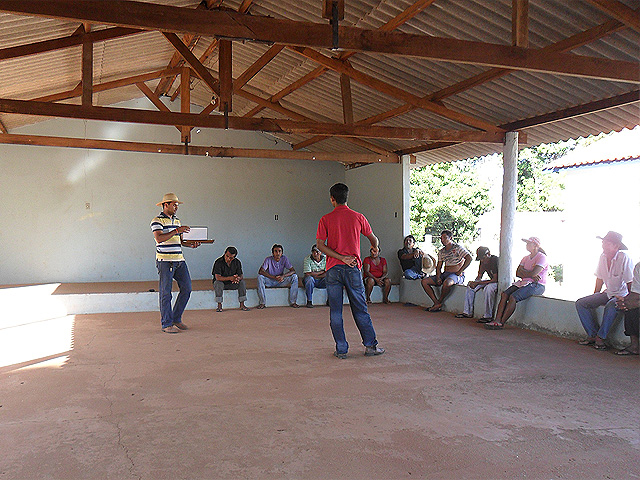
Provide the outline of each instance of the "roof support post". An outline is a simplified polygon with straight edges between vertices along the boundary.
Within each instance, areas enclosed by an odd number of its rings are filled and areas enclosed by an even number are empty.
[[[402,171],[402,215],[402,232],[403,238],[411,233],[410,228],[410,221],[411,209],[410,211],[411,189],[410,178],[411,172],[410,167],[412,156],[415,164],[415,157],[412,155],[404,155],[401,157]]]
[[[499,292],[502,292],[510,286],[512,275],[512,257],[514,224],[516,208],[518,145],[518,132],[506,132],[503,154],[503,175],[502,198],[499,255],[499,265],[498,276]]]

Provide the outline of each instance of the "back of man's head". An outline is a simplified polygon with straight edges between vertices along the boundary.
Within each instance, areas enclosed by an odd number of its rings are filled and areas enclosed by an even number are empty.
[[[226,248],[225,253],[229,253],[232,255],[236,256],[238,252],[236,248],[234,246],[230,246]]]
[[[345,204],[347,203],[349,188],[348,190],[348,186],[342,183],[335,183],[330,189],[330,196],[335,200],[337,204]]]

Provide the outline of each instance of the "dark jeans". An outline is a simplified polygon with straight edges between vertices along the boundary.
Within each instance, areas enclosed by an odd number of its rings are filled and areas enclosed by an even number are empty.
[[[155,261],[159,275],[159,303],[162,328],[170,327],[171,325],[182,322],[181,318],[190,296],[192,289],[190,274],[185,261],[174,262],[172,261]],[[175,278],[180,290],[176,300],[173,309],[171,308],[172,292],[172,282]]]
[[[625,311],[624,315],[624,319],[625,335],[639,337],[640,309],[636,308]]]
[[[342,264],[334,266],[327,271],[325,277],[330,309],[330,326],[336,345],[336,351],[340,354],[347,353],[349,345],[346,339],[343,324],[343,288],[346,290],[352,314],[365,346],[377,346],[376,336],[367,307],[361,270]]]
[[[246,301],[246,284],[243,278],[239,283],[232,283],[226,284],[222,281],[214,280],[213,284],[214,288],[215,296],[215,301],[219,303],[223,303],[223,290],[238,290],[238,301],[242,302]]]

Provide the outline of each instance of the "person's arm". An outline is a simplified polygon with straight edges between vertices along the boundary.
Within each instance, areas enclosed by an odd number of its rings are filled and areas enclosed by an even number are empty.
[[[600,293],[604,284],[604,280],[598,277],[597,276],[594,289],[594,293]]]
[[[370,269],[370,264],[368,263],[363,262],[363,274],[365,278],[373,278],[375,281],[375,277],[371,274]]]
[[[261,266],[258,273],[261,275],[262,275],[273,280],[277,280],[277,276],[272,275],[266,270]]]
[[[342,262],[351,267],[357,266],[357,258],[351,255],[347,256],[339,254],[332,249],[326,245],[326,241],[321,239],[316,239],[316,244],[319,250],[326,255],[330,257],[335,258]]]
[[[293,276],[291,275],[296,274],[295,268],[292,265],[288,270],[287,272],[282,275],[283,279],[285,277]]]
[[[477,276],[475,280],[471,281],[468,282],[468,286],[471,288],[475,288],[477,286],[481,284],[481,280],[483,275],[486,270],[481,261],[479,268]]]
[[[153,232],[155,239],[157,243],[163,243],[171,238],[176,235],[180,235],[182,243],[182,233],[189,232],[191,227],[185,226],[180,226],[164,234],[161,230],[156,230]]]
[[[424,255],[422,251],[418,248],[414,248],[411,253],[401,254],[403,255],[398,255],[399,258],[403,260],[407,260],[420,257],[420,256]]]
[[[381,277],[380,278],[381,281],[387,278],[388,276],[388,270],[386,261],[385,260],[383,267],[383,273]],[[382,258],[381,261],[383,260]]]
[[[458,270],[457,275],[460,276],[463,274],[465,269],[469,266],[472,261],[472,259],[471,255],[467,253],[464,258],[464,262],[461,268]]]

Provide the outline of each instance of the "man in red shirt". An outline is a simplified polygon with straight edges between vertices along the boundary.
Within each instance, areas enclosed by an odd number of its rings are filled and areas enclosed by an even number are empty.
[[[347,358],[348,344],[344,331],[342,314],[343,306],[343,288],[346,289],[353,317],[360,332],[365,348],[365,356],[382,355],[386,350],[377,346],[377,339],[367,307],[361,269],[362,263],[360,257],[360,233],[368,238],[372,247],[379,248],[379,243],[364,215],[347,207],[348,188],[345,184],[337,183],[330,188],[330,200],[334,210],[322,217],[319,223],[316,238],[317,247],[327,256],[325,280],[330,309],[330,325],[336,345],[335,356],[341,359]]]

